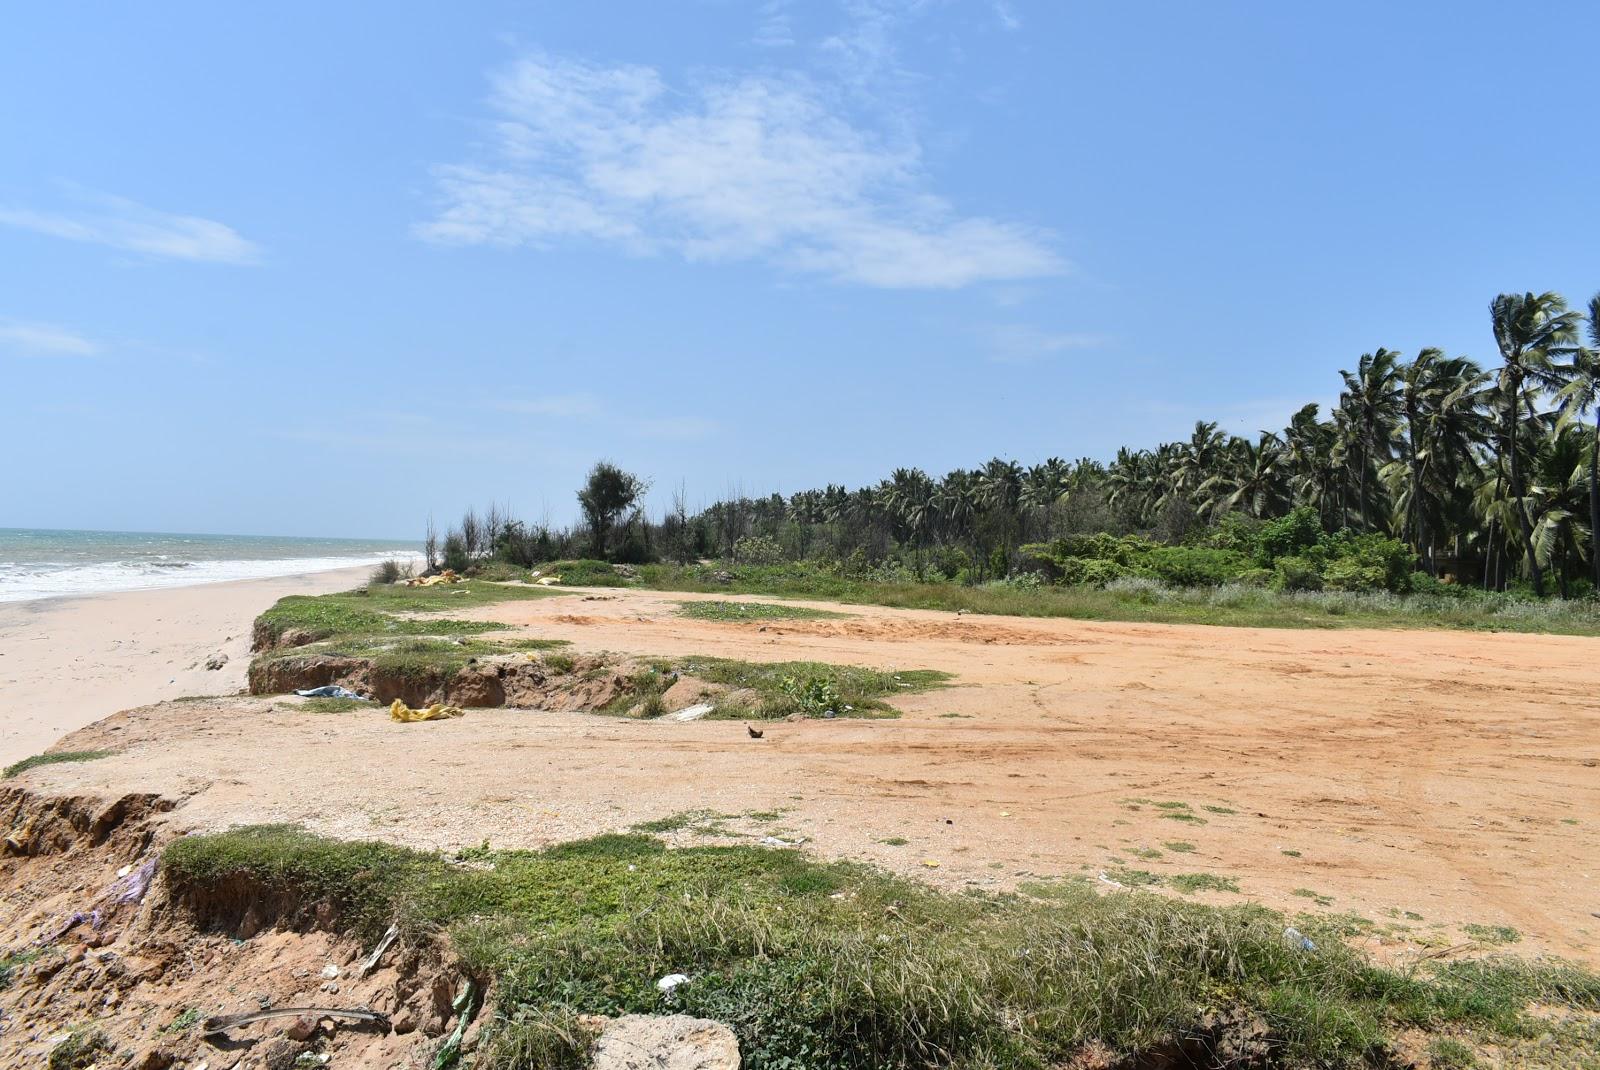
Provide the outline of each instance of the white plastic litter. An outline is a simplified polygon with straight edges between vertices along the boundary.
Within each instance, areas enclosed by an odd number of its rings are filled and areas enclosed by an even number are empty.
[[[1291,945],[1302,951],[1313,951],[1317,948],[1314,942],[1292,926],[1284,928],[1284,936]]]
[[[667,715],[666,720],[676,722],[689,722],[703,718],[713,710],[713,705],[708,703],[699,703]]]
[[[326,979],[334,979],[338,977],[340,973],[339,967],[335,964],[329,963],[322,968],[321,972],[321,976]]]
[[[764,846],[783,848],[791,848],[800,846],[805,842],[805,838],[801,837],[793,841],[788,841],[775,836],[766,836],[760,841]]]
[[[690,978],[686,975],[679,973],[673,973],[660,978],[656,983],[657,989],[664,995],[670,995],[679,986],[689,982]]]
[[[1118,888],[1124,888],[1123,884],[1111,878],[1106,873],[1102,872],[1098,875],[1099,881],[1110,886]]]

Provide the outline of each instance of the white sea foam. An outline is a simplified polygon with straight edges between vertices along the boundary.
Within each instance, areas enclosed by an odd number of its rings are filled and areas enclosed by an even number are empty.
[[[372,565],[386,558],[419,564],[422,556],[411,551],[373,551],[355,555],[264,559],[185,560],[168,555],[165,559],[123,560],[82,563],[63,561],[0,562],[0,603],[109,592],[176,587],[237,580],[277,577]]]

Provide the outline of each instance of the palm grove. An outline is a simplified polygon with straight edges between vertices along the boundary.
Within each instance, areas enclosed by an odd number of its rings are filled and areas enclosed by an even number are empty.
[[[573,531],[528,526],[495,509],[482,519],[471,513],[445,538],[443,561],[461,567],[487,556],[523,565],[582,555],[635,563],[716,558],[756,567],[798,562],[851,575],[981,582],[1005,579],[1102,584],[1133,575],[1181,585],[1249,581],[1283,588],[1410,589],[1420,584],[1569,596],[1600,589],[1600,298],[1580,314],[1555,293],[1501,294],[1489,305],[1497,368],[1428,347],[1410,358],[1380,347],[1343,372],[1339,405],[1324,419],[1315,403],[1296,412],[1285,429],[1250,439],[1224,434],[1215,423],[1199,422],[1188,439],[1145,449],[1122,448],[1111,463],[1053,458],[1029,467],[998,459],[934,479],[919,469],[902,467],[874,486],[848,490],[841,485],[761,498],[734,496],[691,514],[680,491],[667,515],[651,521],[639,505],[647,484],[607,463],[597,464],[578,496],[586,521]]]

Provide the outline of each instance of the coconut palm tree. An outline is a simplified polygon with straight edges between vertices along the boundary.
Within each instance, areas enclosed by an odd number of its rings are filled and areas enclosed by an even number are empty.
[[[1587,480],[1590,542],[1589,560],[1595,592],[1600,594],[1600,294],[1596,294],[1588,304],[1587,340],[1590,346],[1575,351],[1564,373],[1567,380],[1558,395],[1563,426],[1581,425],[1581,418],[1586,412],[1595,414],[1595,422],[1589,448]]]
[[[1450,358],[1437,348],[1423,349],[1412,362],[1399,368],[1400,404],[1405,433],[1398,441],[1402,456],[1382,470],[1393,495],[1397,530],[1416,547],[1427,572],[1436,574],[1433,533],[1443,528],[1443,509],[1459,484],[1459,474],[1470,464],[1472,448],[1484,438],[1477,404],[1486,378],[1476,364],[1466,358]],[[1439,521],[1430,531],[1430,519]]]
[[[1391,457],[1400,413],[1399,354],[1381,347],[1373,353],[1363,354],[1359,359],[1355,372],[1340,370],[1345,386],[1340,407],[1347,415],[1355,449],[1350,457],[1357,466],[1357,504],[1363,530],[1370,530],[1369,509],[1369,476]]]
[[[1283,436],[1285,455],[1283,463],[1289,473],[1291,490],[1298,500],[1316,508],[1325,528],[1330,526],[1329,511],[1334,504],[1339,478],[1335,449],[1338,435],[1335,424],[1318,420],[1319,405],[1313,403],[1304,406],[1294,414]]]
[[[1535,551],[1531,519],[1525,499],[1526,489],[1522,471],[1521,414],[1526,401],[1525,392],[1541,388],[1560,388],[1562,384],[1553,358],[1570,352],[1568,345],[1576,340],[1579,314],[1568,311],[1564,298],[1552,292],[1529,294],[1500,294],[1490,304],[1492,328],[1503,364],[1497,376],[1498,398],[1502,409],[1497,448],[1501,473],[1506,477],[1514,520],[1518,526],[1530,576],[1536,594],[1544,594],[1543,571]]]
[[[1223,470],[1207,479],[1196,491],[1203,513],[1214,518],[1221,513],[1238,510],[1258,519],[1274,517],[1287,512],[1292,500],[1287,473],[1283,465],[1286,454],[1282,441],[1274,433],[1262,432],[1257,443],[1239,437],[1229,442],[1228,457]]]

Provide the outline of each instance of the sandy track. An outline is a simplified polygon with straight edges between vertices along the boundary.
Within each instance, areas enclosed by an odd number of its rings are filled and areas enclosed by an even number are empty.
[[[74,736],[72,745],[113,744],[126,752],[103,762],[38,770],[25,776],[63,789],[157,789],[189,798],[176,818],[201,828],[256,821],[297,821],[329,834],[378,837],[428,847],[541,845],[697,808],[744,816],[723,824],[729,834],[804,836],[821,855],[864,858],[947,885],[1009,886],[1031,877],[1094,875],[1121,864],[1163,876],[1201,872],[1236,878],[1243,894],[1201,893],[1209,901],[1259,900],[1284,909],[1358,913],[1388,930],[1380,942],[1442,946],[1463,941],[1462,924],[1509,925],[1523,934],[1519,947],[1600,962],[1600,641],[1582,638],[1441,632],[1257,630],[1021,619],[845,606],[846,620],[724,624],[677,618],[673,604],[696,596],[609,591],[479,609],[532,635],[570,639],[577,649],[672,655],[699,653],[763,660],[805,659],[955,672],[955,687],[900,699],[901,720],[778,723],[756,742],[736,723],[669,724],[511,710],[475,710],[459,721],[400,727],[377,713],[310,715],[284,699],[172,703],[119,715]]]

